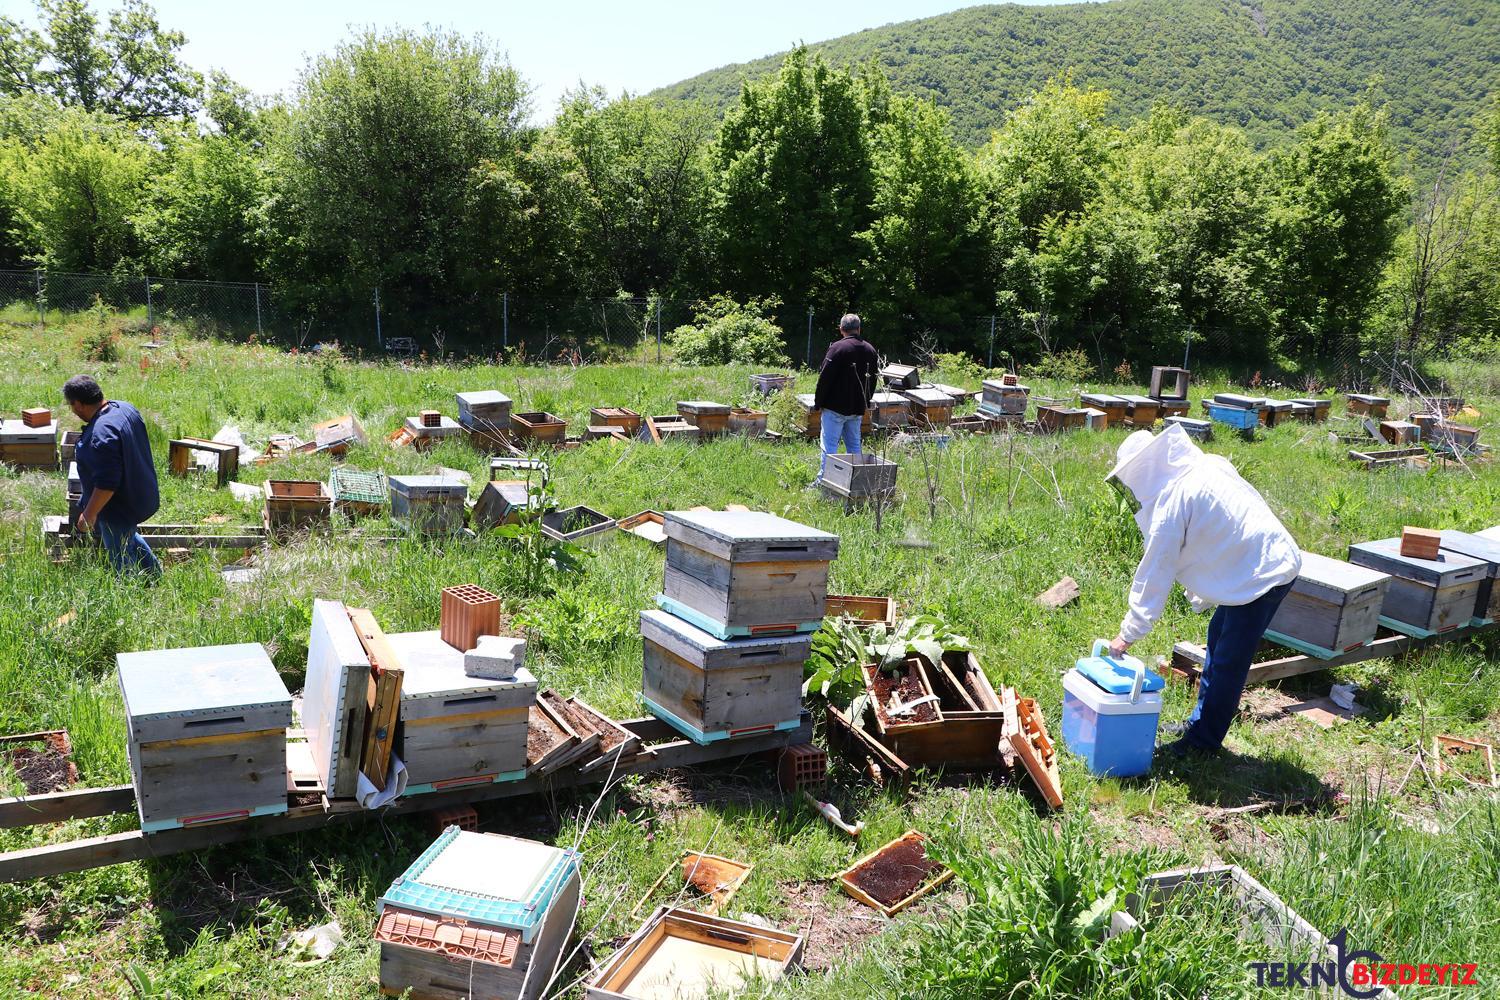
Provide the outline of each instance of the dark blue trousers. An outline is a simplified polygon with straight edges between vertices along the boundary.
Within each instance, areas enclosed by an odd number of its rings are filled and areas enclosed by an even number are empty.
[[[1188,728],[1183,738],[1189,745],[1213,751],[1220,747],[1237,712],[1252,660],[1267,627],[1292,585],[1288,583],[1274,588],[1250,603],[1238,606],[1221,606],[1214,612],[1209,626],[1205,661],[1199,681],[1198,702],[1188,721]]]

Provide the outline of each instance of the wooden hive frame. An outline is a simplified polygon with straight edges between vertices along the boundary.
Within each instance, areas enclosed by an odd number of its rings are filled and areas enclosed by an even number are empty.
[[[680,909],[662,907],[656,910],[643,927],[609,958],[589,980],[585,988],[585,1000],[636,1000],[641,994],[631,991],[635,980],[647,972],[654,957],[674,940],[684,940],[722,952],[736,981],[717,984],[732,994],[745,977],[736,970],[743,962],[743,956],[766,959],[776,963],[774,978],[783,977],[800,963],[804,945],[804,937],[779,930]],[[683,981],[679,989],[687,989],[686,997],[708,995],[710,978],[700,970],[685,970],[694,982]]]
[[[836,875],[835,879],[842,890],[851,897],[888,917],[893,917],[926,895],[953,878],[954,872],[935,861],[921,883],[905,897],[891,904],[885,904],[874,898],[858,885],[855,878],[860,870],[879,860],[884,853],[900,846],[917,842],[925,845],[926,836],[914,830],[910,830],[901,836],[864,856]],[[925,846],[922,852],[925,859]]]

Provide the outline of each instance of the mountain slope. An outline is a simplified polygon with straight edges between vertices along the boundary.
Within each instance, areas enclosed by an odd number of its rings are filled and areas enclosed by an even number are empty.
[[[1008,110],[1053,76],[1071,72],[1075,83],[1110,89],[1120,118],[1141,116],[1161,100],[1220,121],[1240,124],[1258,143],[1270,142],[1323,109],[1342,107],[1366,93],[1390,107],[1397,145],[1427,165],[1437,162],[1495,88],[1500,72],[1500,4],[1493,0],[1113,0],[1107,3],[1054,6],[991,5],[869,30],[809,46],[837,64],[877,60],[896,89],[931,97],[950,110],[959,139],[981,145]],[[742,79],[775,72],[782,58],[779,54],[707,72],[658,91],[663,96],[698,99],[724,108],[736,98]]]

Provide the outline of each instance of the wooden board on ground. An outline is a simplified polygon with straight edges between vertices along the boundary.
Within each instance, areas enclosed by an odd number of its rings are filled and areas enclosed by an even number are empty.
[[[1064,804],[1055,750],[1048,735],[1040,709],[1034,699],[1017,698],[1017,713],[1021,728],[1009,736],[1014,750],[1050,807],[1059,808]]]
[[[1079,585],[1069,576],[1064,576],[1050,588],[1035,598],[1038,603],[1051,610],[1059,609],[1076,599],[1079,595],[1080,591]]]

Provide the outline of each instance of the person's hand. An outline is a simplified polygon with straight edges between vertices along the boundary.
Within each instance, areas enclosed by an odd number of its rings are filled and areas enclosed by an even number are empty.
[[[86,511],[78,514],[76,521],[76,527],[78,531],[86,533],[91,532],[94,526],[94,521]]]
[[[1131,644],[1122,638],[1124,637],[1118,636],[1109,643],[1108,651],[1110,656],[1118,658],[1124,655],[1128,650]]]

